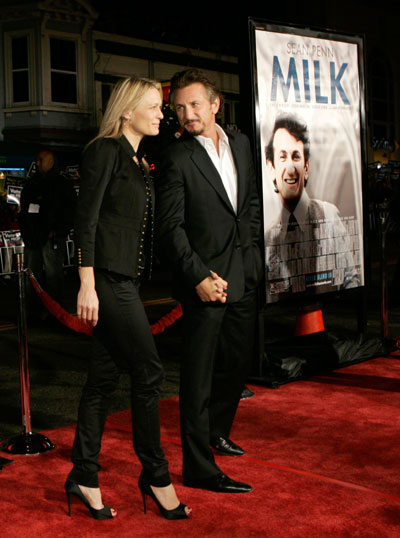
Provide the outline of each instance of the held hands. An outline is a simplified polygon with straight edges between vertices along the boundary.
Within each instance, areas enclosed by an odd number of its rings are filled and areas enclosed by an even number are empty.
[[[196,286],[196,291],[202,302],[208,302],[210,301],[215,302],[217,301],[222,303],[226,302],[227,295],[226,291],[228,287],[228,283],[220,277],[214,271],[210,271],[210,275],[211,276],[207,277]]]

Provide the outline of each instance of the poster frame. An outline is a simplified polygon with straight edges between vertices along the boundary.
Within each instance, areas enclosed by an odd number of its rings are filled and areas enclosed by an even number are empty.
[[[260,292],[260,306],[264,309],[276,304],[308,303],[322,300],[325,295],[354,293],[360,294],[365,298],[365,288],[367,279],[366,268],[367,247],[368,210],[366,186],[367,186],[367,132],[365,100],[366,96],[365,77],[365,49],[364,45],[365,39],[363,35],[339,32],[335,30],[309,27],[292,24],[286,24],[248,17],[249,51],[250,55],[251,87],[253,135],[255,155],[255,167],[258,180],[259,191],[263,195],[262,182],[262,161],[264,154],[261,144],[260,109],[259,105],[256,39],[256,30],[260,30],[297,36],[316,38],[353,44],[357,45],[357,50],[359,89],[359,108],[358,113],[360,125],[361,187],[361,214],[363,221],[360,240],[363,246],[363,270],[364,282],[354,289],[332,290],[318,294],[290,294],[289,296],[280,298],[277,303],[268,303],[266,296],[266,262],[264,266],[264,276]],[[262,230],[263,234],[263,257],[265,263],[264,219],[264,199],[261,195]]]

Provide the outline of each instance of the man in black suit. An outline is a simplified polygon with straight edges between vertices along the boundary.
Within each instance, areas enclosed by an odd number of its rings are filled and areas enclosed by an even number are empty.
[[[63,303],[64,297],[64,270],[63,265],[66,252],[66,237],[73,226],[73,222],[76,199],[76,194],[71,181],[56,172],[54,167],[55,161],[53,152],[48,149],[43,149],[36,155],[36,173],[28,179],[21,193],[19,220],[22,236],[25,246],[25,265],[32,270],[39,282],[57,302]],[[35,303],[35,298],[32,294],[29,302]]]
[[[215,86],[201,71],[190,69],[176,74],[171,81],[171,100],[184,133],[178,141],[167,149],[161,162],[157,187],[156,212],[159,245],[171,264],[174,275],[174,296],[182,302],[183,311],[184,339],[180,392],[181,431],[183,455],[183,473],[185,485],[220,492],[251,492],[251,486],[230,479],[217,467],[210,445],[221,454],[240,456],[245,451],[228,438],[252,357],[256,316],[256,289],[261,273],[262,264],[259,246],[260,230],[260,211],[249,142],[245,135],[225,133],[216,123],[216,115],[220,107],[221,97]]]

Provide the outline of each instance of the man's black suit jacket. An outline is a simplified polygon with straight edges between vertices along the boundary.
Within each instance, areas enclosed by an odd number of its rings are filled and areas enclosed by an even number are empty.
[[[211,269],[228,282],[228,302],[238,301],[247,289],[255,289],[261,276],[262,266],[259,242],[261,226],[259,201],[250,146],[247,137],[239,133],[227,133],[235,162],[238,179],[238,195],[237,214],[233,209],[219,174],[202,145],[192,136],[186,133],[165,151],[158,170],[156,185],[156,225],[159,247],[171,263],[174,274],[174,296],[182,302],[200,302],[194,287],[208,276]]]
[[[43,175],[38,172],[29,178],[21,193],[20,212],[18,217],[23,239],[26,247],[35,248],[41,248],[49,238],[49,232],[54,231],[57,237],[64,239],[73,227],[73,219],[76,201],[76,195],[72,183],[53,169]],[[38,213],[30,213],[30,204],[36,204],[39,208]]]

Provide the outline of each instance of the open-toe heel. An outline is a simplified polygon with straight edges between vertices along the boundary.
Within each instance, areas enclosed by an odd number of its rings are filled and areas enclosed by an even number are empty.
[[[71,517],[71,507],[72,501],[71,497],[74,496],[78,498],[88,509],[92,517],[97,520],[101,520],[112,519],[114,516],[112,512],[110,507],[105,505],[102,509],[96,509],[91,506],[79,487],[79,485],[68,479],[65,483],[65,489],[67,498],[68,506],[68,513]]]
[[[148,481],[141,474],[140,476],[138,485],[142,495],[143,501],[144,513],[146,513],[146,495],[148,495],[155,503],[159,509],[161,514],[164,518],[168,520],[172,520],[187,519],[188,515],[186,511],[187,506],[181,503],[175,508],[170,510],[165,509],[161,504],[155,495]]]

